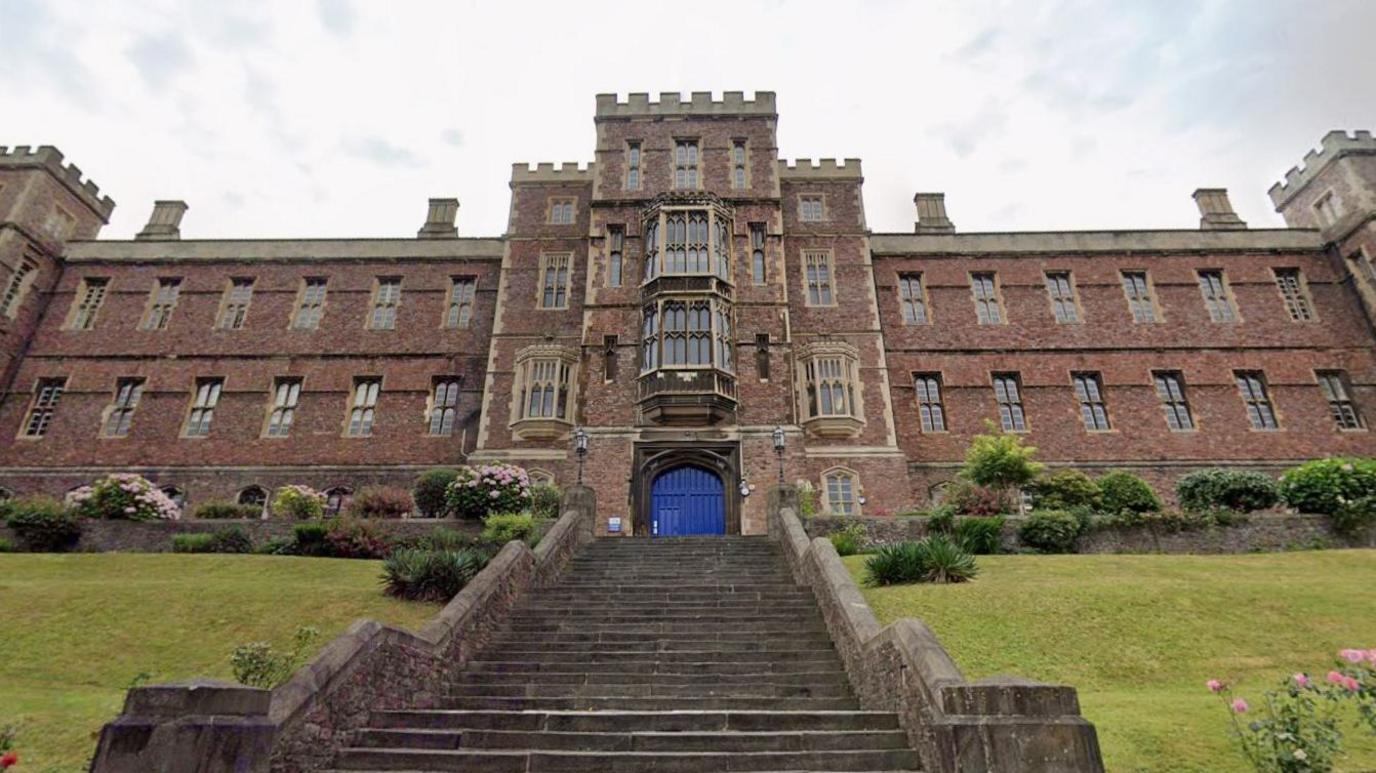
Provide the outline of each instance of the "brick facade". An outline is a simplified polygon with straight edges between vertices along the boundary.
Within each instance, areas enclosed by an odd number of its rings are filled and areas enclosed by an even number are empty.
[[[686,462],[711,468],[724,480],[730,531],[765,531],[764,492],[780,474],[770,433],[785,430],[784,477],[811,480],[825,495],[827,474],[850,474],[852,510],[874,515],[927,504],[955,470],[971,437],[1000,415],[992,376],[1015,378],[1026,437],[1052,465],[1136,469],[1164,489],[1189,468],[1220,463],[1269,470],[1328,454],[1376,454],[1369,431],[1337,428],[1315,372],[1338,371],[1359,414],[1376,409],[1372,324],[1376,288],[1376,146],[1369,134],[1334,134],[1271,194],[1291,229],[1248,230],[1217,190],[1200,190],[1200,230],[957,234],[938,195],[921,194],[914,233],[872,234],[865,221],[859,160],[778,161],[774,94],[727,93],[719,100],[705,94],[597,98],[595,155],[589,164],[513,166],[509,228],[498,238],[458,238],[452,200],[432,200],[430,220],[415,239],[180,240],[181,203],[161,203],[148,229],[133,241],[94,240],[112,205],[52,148],[0,152],[0,291],[26,270],[9,315],[0,315],[0,365],[7,388],[0,402],[0,484],[10,492],[63,492],[111,469],[139,470],[197,502],[298,481],[322,488],[408,483],[420,468],[507,459],[569,484],[578,475],[569,435],[580,424],[592,437],[584,475],[601,500],[600,531],[619,516],[624,531],[647,532],[649,483],[658,472]],[[670,242],[677,218],[703,218],[700,265],[674,266]],[[119,379],[142,379],[142,391],[125,437],[106,437]],[[37,385],[62,378],[65,389],[41,438],[25,437]],[[1277,427],[1253,429],[1237,374],[1260,374]],[[370,436],[350,434],[358,378],[381,379]],[[1192,428],[1168,427],[1156,378],[1173,373],[1182,389]],[[301,380],[293,421],[284,437],[267,430],[281,379]],[[107,281],[91,329],[72,329],[72,311],[89,279]],[[208,433],[187,432],[198,387],[222,379]],[[294,322],[309,279],[327,281],[318,327],[300,330]],[[1093,375],[1107,429],[1086,429],[1075,375]],[[922,426],[914,374],[937,381],[943,427]],[[228,293],[235,280],[253,280],[243,327],[221,329]],[[460,382],[449,431],[431,434],[439,379]],[[1233,320],[1213,321],[1198,272],[1218,271]],[[146,329],[156,286],[177,279],[177,300],[163,329]],[[1145,275],[1153,321],[1136,319],[1124,287],[1123,271]],[[393,327],[371,329],[382,281],[400,280]],[[455,277],[476,283],[463,327],[447,325]],[[1294,321],[1275,270],[1295,271],[1307,321]],[[973,274],[991,274],[993,324],[980,324]],[[701,338],[669,323],[680,308],[703,309]],[[1047,274],[1068,291],[1057,320]],[[679,339],[707,348],[674,363]],[[902,303],[917,288],[920,314]],[[529,400],[537,381],[551,402]],[[656,264],[647,277],[652,222]],[[650,333],[657,359],[645,358]]]

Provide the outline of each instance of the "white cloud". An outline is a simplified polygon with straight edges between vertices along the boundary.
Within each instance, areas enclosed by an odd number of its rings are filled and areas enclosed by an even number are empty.
[[[1254,226],[1278,225],[1264,191],[1330,128],[1376,128],[1376,79],[1343,76],[1376,20],[1376,4],[1356,0],[1258,5],[1245,0],[1102,2],[860,3],[843,11],[832,2],[705,2],[684,10],[641,3],[351,3],[344,0],[225,4],[216,0],[120,0],[98,5],[67,0],[0,0],[0,78],[7,84],[3,144],[56,144],[121,204],[106,235],[125,238],[140,229],[154,198],[183,197],[193,206],[182,228],[188,237],[403,235],[415,233],[430,196],[459,196],[464,235],[497,234],[505,229],[510,163],[591,159],[593,94],[608,91],[774,90],[779,96],[781,156],[864,158],[869,221],[874,230],[910,231],[914,190],[946,190],[952,218],[962,230],[1194,226],[1198,220],[1189,194],[1198,186],[1229,186],[1239,211]]]

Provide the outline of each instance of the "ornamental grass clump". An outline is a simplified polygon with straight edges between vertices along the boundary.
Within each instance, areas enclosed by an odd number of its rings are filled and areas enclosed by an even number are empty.
[[[323,518],[327,499],[325,494],[305,485],[285,485],[278,490],[272,502],[272,513],[279,517],[300,520],[318,519]]]
[[[493,513],[521,512],[529,507],[532,494],[529,476],[524,469],[513,465],[497,463],[472,467],[461,467],[456,478],[447,488],[447,502],[452,512],[459,517],[477,520]]]
[[[986,517],[967,517],[956,520],[953,525],[951,533],[953,540],[965,550],[976,555],[992,555],[1001,552],[1001,538],[1005,520],[1002,516],[988,516]]]
[[[839,556],[845,557],[863,552],[868,540],[868,532],[862,524],[852,523],[840,530],[830,533],[828,537]]]
[[[916,541],[909,541],[880,547],[866,562],[867,584],[880,586],[915,583],[929,583],[942,584],[968,582],[978,576],[978,567],[974,556],[948,537],[938,534]]]
[[[386,594],[399,598],[416,601],[447,602],[460,592],[482,569],[488,561],[488,554],[475,550],[440,550],[404,549],[395,551],[384,562],[382,580]]]
[[[115,473],[106,476],[87,486],[82,486],[71,493],[70,500],[72,509],[78,516],[95,519],[115,519],[141,521],[164,520],[177,520],[181,518],[181,508],[169,497],[140,475],[128,473]]]

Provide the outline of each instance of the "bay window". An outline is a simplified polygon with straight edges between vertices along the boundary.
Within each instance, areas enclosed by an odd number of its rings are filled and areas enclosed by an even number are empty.
[[[838,342],[818,342],[802,348],[799,355],[798,394],[803,424],[813,434],[824,437],[855,437],[864,425],[862,406],[859,399],[858,350],[849,344]]]

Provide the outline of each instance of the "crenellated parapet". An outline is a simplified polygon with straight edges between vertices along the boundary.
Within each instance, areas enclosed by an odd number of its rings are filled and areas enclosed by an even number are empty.
[[[515,163],[512,167],[511,184],[538,183],[592,183],[596,164],[590,161],[585,167],[580,167],[579,162],[563,162],[557,167],[552,163],[539,163],[533,167],[525,163]]]
[[[720,100],[714,99],[711,91],[691,93],[686,101],[679,92],[661,92],[657,101],[651,101],[649,93],[629,93],[626,101],[620,101],[617,94],[597,94],[595,119],[677,116],[776,116],[775,92],[756,91],[753,99],[746,99],[743,91],[726,91]]]
[[[99,196],[99,186],[89,179],[82,180],[82,171],[74,164],[63,164],[64,156],[56,147],[45,145],[33,149],[29,146],[0,147],[0,167],[19,168],[44,168],[102,218],[107,223],[116,203],[108,196]]]
[[[1357,130],[1351,135],[1342,130],[1332,130],[1322,138],[1320,148],[1306,153],[1301,167],[1293,167],[1286,173],[1284,181],[1275,184],[1267,191],[1275,207],[1279,209],[1313,180],[1326,165],[1347,154],[1376,154],[1376,141],[1369,130]]]
[[[839,164],[835,158],[821,158],[814,164],[810,158],[801,158],[794,161],[778,160],[778,174],[781,179],[806,179],[863,180],[860,158],[844,158]]]

